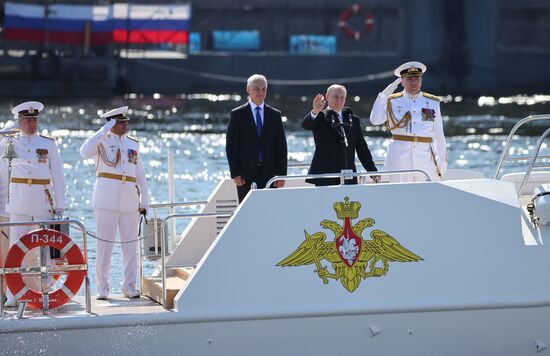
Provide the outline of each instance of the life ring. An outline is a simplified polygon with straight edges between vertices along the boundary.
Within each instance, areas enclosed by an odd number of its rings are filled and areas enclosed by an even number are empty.
[[[66,235],[55,230],[49,229],[37,229],[24,235],[10,248],[6,257],[5,268],[20,268],[24,257],[32,248],[49,246],[59,249],[65,256],[68,265],[82,265],[86,264],[85,260],[81,251],[77,244]],[[76,270],[78,271],[66,271],[67,277],[63,285],[58,289],[48,293],[48,309],[54,309],[68,302],[79,290],[86,275],[86,271]],[[26,300],[28,307],[36,309],[42,309],[42,294],[27,287],[20,273],[10,273],[5,275],[6,282],[11,292],[15,295],[18,300]]]
[[[345,36],[352,39],[356,41],[360,40],[362,34],[368,34],[374,27],[374,20],[372,12],[365,10],[361,5],[357,4],[353,4],[347,8],[340,14],[339,19],[338,25]],[[364,31],[356,30],[351,29],[348,24],[348,20],[353,16],[358,14],[362,15],[364,19]]]

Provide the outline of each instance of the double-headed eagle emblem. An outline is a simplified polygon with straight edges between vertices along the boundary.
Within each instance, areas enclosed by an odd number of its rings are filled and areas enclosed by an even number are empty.
[[[344,202],[336,202],[333,206],[338,219],[344,220],[344,227],[332,220],[323,220],[320,224],[323,228],[331,230],[334,234],[334,241],[326,241],[326,233],[318,232],[311,235],[304,229],[305,239],[294,252],[276,265],[281,267],[298,266],[315,264],[315,271],[322,280],[324,284],[328,284],[328,278],[340,280],[343,286],[350,292],[354,292],[362,280],[371,277],[380,277],[387,274],[389,267],[389,262],[417,262],[423,259],[404,247],[394,238],[386,232],[376,229],[372,230],[370,234],[372,240],[362,239],[361,236],[365,228],[371,228],[376,222],[371,218],[365,218],[352,226],[351,220],[358,217],[361,204],[356,201],[349,202],[349,197],[345,197]],[[331,263],[334,273],[329,272],[328,267],[320,265],[323,259]]]

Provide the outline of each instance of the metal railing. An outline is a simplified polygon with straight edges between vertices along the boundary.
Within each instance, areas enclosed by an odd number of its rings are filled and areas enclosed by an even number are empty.
[[[311,162],[302,162],[300,163],[289,163],[287,167],[290,168],[309,168],[311,164]],[[385,161],[382,159],[376,159],[375,161],[374,159],[374,164],[378,166],[384,165]],[[363,164],[359,161],[355,161],[355,165],[357,166],[361,166]]]
[[[164,203],[153,204],[148,207],[153,210],[153,217],[155,222],[157,218],[158,209],[166,208],[170,209],[177,208],[186,208],[202,206],[208,204],[208,201],[192,201],[188,202],[184,202]],[[138,266],[140,286],[140,289],[143,293],[143,255],[142,250],[143,246],[140,245],[138,248]],[[154,226],[154,232],[158,231],[156,226]],[[161,249],[163,248],[161,242]],[[155,240],[156,238],[156,232],[155,234]],[[175,230],[173,233],[175,234]]]
[[[181,202],[167,203],[163,203],[153,204],[149,206],[150,209],[154,209],[155,210],[161,208],[166,208],[194,206],[200,206],[205,205],[209,202],[207,201],[192,201],[188,202]]]
[[[82,233],[82,251],[85,263],[84,265],[52,266],[45,266],[45,258],[41,258],[41,265],[36,267],[0,268],[0,318],[4,319],[4,306],[2,301],[4,296],[3,289],[3,280],[5,274],[9,274],[20,273],[24,275],[40,275],[42,281],[47,280],[48,276],[76,270],[85,271],[85,309],[87,313],[91,313],[90,283],[88,273],[87,244],[87,234],[85,226],[78,220],[65,219],[67,220],[48,220],[34,221],[8,222],[0,223],[0,227],[5,226],[33,226],[42,225],[46,226],[53,225],[61,225],[74,224],[73,227],[78,227]],[[48,309],[48,300],[47,296],[48,292],[43,288],[42,292],[43,296],[43,314],[47,313]],[[42,256],[44,255],[45,247],[40,247]]]
[[[412,169],[410,170],[402,170],[380,171],[367,172],[345,173],[331,173],[317,174],[299,175],[279,176],[275,176],[268,181],[266,185],[268,187],[276,181],[285,180],[317,179],[326,178],[339,178],[341,181],[341,185],[346,178],[362,177],[367,176],[385,176],[392,175],[411,174],[416,173],[424,175],[427,181],[431,181],[431,180],[428,174],[422,170],[416,169]]]
[[[180,218],[210,217],[231,217],[234,213],[222,212],[212,212],[210,213],[195,213],[177,214],[173,214],[166,216],[163,220],[161,224],[161,259],[162,281],[162,304],[164,309],[167,309],[166,299],[167,299],[166,292],[167,294],[166,285],[166,259],[165,232],[165,228],[168,221],[173,219]]]
[[[514,135],[520,127],[527,123],[531,123],[535,121],[544,120],[550,120],[550,114],[546,114],[544,115],[532,115],[524,118],[514,125],[507,138],[506,143],[496,168],[493,179],[498,179],[501,172],[503,163],[506,161],[530,160],[529,164],[523,178],[518,190],[518,198],[521,197],[523,191],[529,179],[533,168],[550,168],[549,164],[544,164],[536,165],[535,163],[538,158],[550,158],[550,156],[539,156],[539,152],[546,137],[550,135],[550,128],[545,131],[539,138],[533,155],[529,156],[523,156],[509,157],[509,148]]]
[[[166,208],[171,210],[168,212],[173,215],[175,212],[174,208],[187,208],[203,206],[207,205],[209,201],[192,201],[188,202],[184,202],[164,203],[152,204],[149,208],[153,210],[153,217],[155,222],[157,218],[158,209]],[[173,225],[172,228],[174,235],[177,226]],[[155,225],[155,232],[157,227]]]

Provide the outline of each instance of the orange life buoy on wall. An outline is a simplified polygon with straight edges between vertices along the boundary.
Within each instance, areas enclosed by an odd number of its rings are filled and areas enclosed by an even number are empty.
[[[27,252],[34,248],[47,246],[54,247],[61,251],[65,256],[68,265],[83,265],[86,263],[82,253],[77,244],[66,235],[55,230],[49,229],[37,229],[24,235],[10,248],[6,257],[5,268],[16,268],[20,267],[24,257]],[[66,271],[67,277],[65,283],[58,289],[48,293],[48,309],[54,309],[68,302],[78,291],[86,275],[86,270]],[[5,277],[8,287],[18,300],[26,300],[29,308],[42,309],[42,294],[27,287],[20,273],[7,273]]]
[[[353,4],[347,8],[340,14],[339,19],[338,25],[346,37],[353,39],[357,41],[361,38],[362,34],[366,34],[372,30],[374,26],[374,19],[372,14],[370,11],[366,11],[362,6],[357,4]],[[364,19],[364,30],[354,30],[349,27],[348,22],[350,17],[358,14],[362,15]]]

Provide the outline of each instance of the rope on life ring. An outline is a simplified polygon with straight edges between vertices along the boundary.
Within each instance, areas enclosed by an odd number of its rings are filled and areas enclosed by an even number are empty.
[[[77,244],[68,236],[55,230],[49,229],[37,229],[24,235],[10,248],[6,257],[5,268],[20,268],[24,257],[32,248],[50,246],[58,249],[64,254],[68,265],[82,265],[86,264],[85,260],[81,251]],[[66,271],[67,276],[66,280],[62,286],[58,289],[48,293],[48,309],[54,309],[68,302],[79,290],[86,275],[86,270]],[[42,299],[42,294],[26,286],[21,273],[6,273],[5,278],[9,289],[18,300],[26,300],[28,307],[36,309],[42,309],[43,304]]]
[[[361,5],[357,4],[353,4],[347,8],[340,14],[339,18],[338,25],[343,34],[347,37],[356,41],[360,40],[362,35],[365,35],[372,31],[374,27],[374,20],[372,12],[365,10]],[[357,15],[362,15],[364,19],[364,30],[354,30],[349,27],[348,21],[351,17]]]

